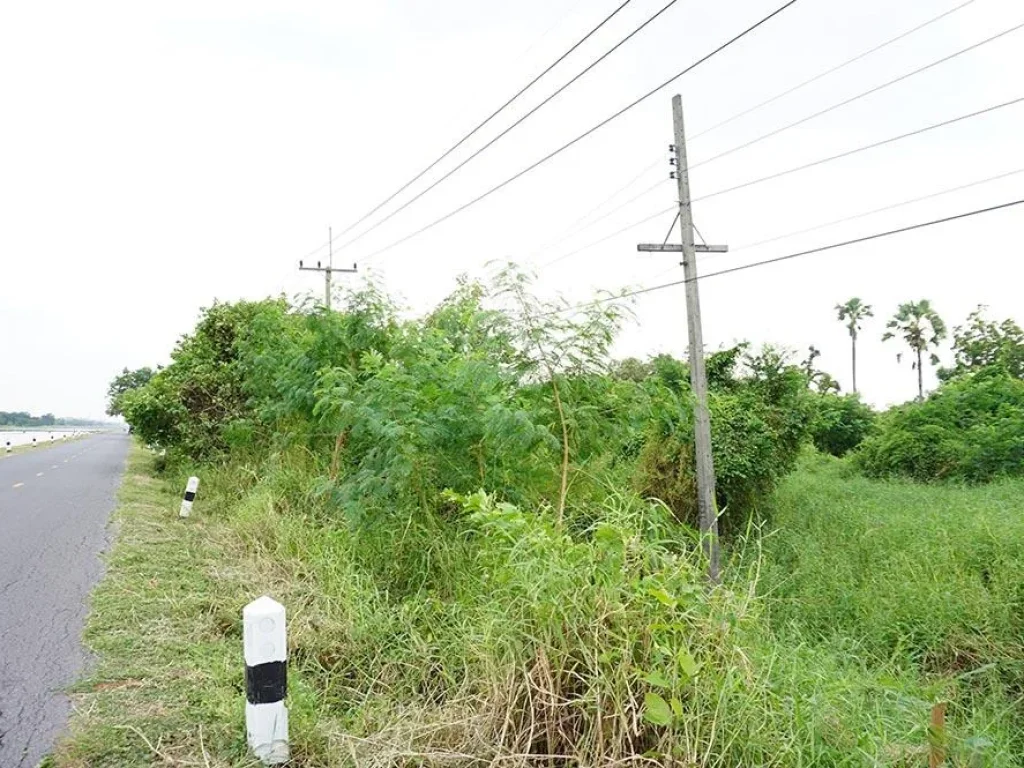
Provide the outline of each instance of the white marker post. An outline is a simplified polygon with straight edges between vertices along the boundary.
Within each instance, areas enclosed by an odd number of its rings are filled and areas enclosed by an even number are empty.
[[[186,518],[190,516],[194,500],[196,496],[199,484],[198,477],[193,476],[188,479],[186,488],[179,512],[179,517]]]
[[[36,437],[33,437],[32,440],[32,447],[37,447]]]
[[[267,596],[262,596],[243,608],[244,633],[243,638],[246,669],[246,719],[247,741],[255,756],[265,765],[279,765],[289,761],[288,715],[284,700],[287,693],[286,615],[284,606]]]
[[[8,454],[12,452],[12,449],[10,440],[6,440],[6,451],[4,451]]]

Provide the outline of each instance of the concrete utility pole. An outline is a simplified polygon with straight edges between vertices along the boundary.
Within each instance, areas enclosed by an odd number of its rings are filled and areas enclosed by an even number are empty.
[[[306,267],[300,259],[299,266],[300,271],[312,271],[323,272],[325,275],[325,306],[327,311],[331,311],[332,282],[332,272],[353,273],[357,271],[357,266],[355,263],[351,269],[343,268],[333,269],[333,243],[332,230],[329,226],[329,262],[327,267],[322,267],[318,260],[316,267]]]
[[[703,548],[708,561],[708,578],[713,585],[720,582],[720,563],[717,514],[715,498],[715,475],[711,447],[710,418],[708,409],[707,384],[700,309],[696,252],[727,252],[728,246],[695,245],[681,95],[675,95],[672,100],[675,144],[670,147],[676,167],[674,174],[678,186],[681,244],[650,244],[640,244],[637,249],[642,252],[682,252],[685,283],[691,384],[695,401],[695,454],[699,517]]]

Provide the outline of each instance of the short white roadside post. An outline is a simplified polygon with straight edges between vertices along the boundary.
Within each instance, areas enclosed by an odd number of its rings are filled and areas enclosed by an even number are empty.
[[[11,453],[12,449],[10,440],[6,440],[6,453]]]
[[[198,477],[193,476],[188,479],[186,488],[179,512],[179,517],[186,518],[190,516],[194,500],[196,496],[199,484]]]
[[[32,440],[32,447],[37,447],[36,437],[33,437]]]
[[[257,758],[265,765],[278,765],[289,761],[288,715],[284,700],[287,693],[286,615],[284,606],[267,596],[262,596],[243,608],[244,633],[243,638],[246,669],[246,727],[248,744]]]

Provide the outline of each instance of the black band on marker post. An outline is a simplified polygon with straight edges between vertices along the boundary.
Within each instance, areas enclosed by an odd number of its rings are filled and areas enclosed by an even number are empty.
[[[287,661],[275,661],[252,666],[246,666],[246,694],[248,702],[253,705],[275,703],[285,699],[287,692]]]
[[[196,492],[190,491],[186,491],[184,495],[184,501],[193,502],[196,496]]]

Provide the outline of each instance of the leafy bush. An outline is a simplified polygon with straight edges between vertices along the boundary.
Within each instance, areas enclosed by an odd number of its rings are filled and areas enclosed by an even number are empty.
[[[667,500],[681,520],[693,521],[692,411],[687,366],[667,356],[610,370],[609,350],[622,310],[600,306],[573,317],[556,311],[561,306],[537,301],[528,292],[529,280],[508,268],[499,274],[492,289],[466,281],[426,318],[399,322],[393,302],[372,284],[347,296],[343,312],[287,306],[282,300],[217,304],[204,312],[194,332],[178,343],[169,366],[118,398],[126,418],[145,441],[198,459],[300,445],[331,459],[327,490],[347,514],[405,513],[410,507],[437,510],[447,489],[466,494],[484,487],[513,503],[550,506],[559,518],[576,509],[586,525],[590,498],[607,493],[607,483],[633,483],[646,493]],[[807,426],[806,389],[801,373],[773,351],[743,358],[744,346],[710,356],[708,364],[720,503],[740,525],[791,465]]]
[[[787,356],[772,348],[740,359],[746,347],[740,346],[708,357],[710,419],[721,532],[726,535],[743,529],[751,513],[763,512],[762,504],[778,480],[792,470],[807,432],[810,415],[807,381],[801,369],[788,363]],[[637,482],[640,492],[664,500],[680,519],[695,528],[699,526],[695,487],[693,428],[688,386],[668,360],[660,359],[655,367],[665,389],[677,397],[675,408],[664,408],[648,437],[638,470]]]
[[[875,420],[875,412],[861,401],[857,395],[841,395],[824,392],[813,398],[813,416],[810,427],[811,438],[814,445],[821,452],[841,457],[858,447],[871,431]]]
[[[856,464],[870,477],[883,477],[901,475],[920,480],[958,480],[972,482],[984,482],[995,478],[1024,475],[1024,380],[1013,377],[1003,367],[997,366],[957,378],[943,385],[924,402],[907,404],[893,409],[880,419],[878,431],[865,441],[855,456]]]
[[[126,420],[147,444],[178,450],[195,459],[224,453],[228,447],[226,433],[240,421],[249,420],[254,416],[244,389],[240,360],[242,343],[259,315],[269,312],[284,312],[284,301],[266,300],[261,302],[216,303],[203,311],[195,332],[180,339],[171,356],[171,364],[155,373],[146,384],[127,390],[118,397],[117,403]]]

